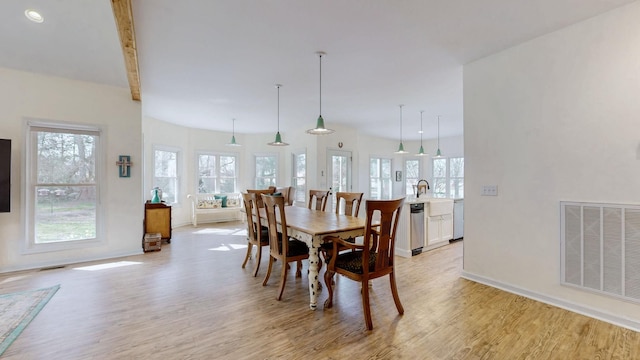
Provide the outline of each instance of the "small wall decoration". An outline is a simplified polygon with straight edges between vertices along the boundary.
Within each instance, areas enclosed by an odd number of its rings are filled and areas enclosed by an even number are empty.
[[[395,174],[395,180],[398,182],[402,181],[402,171],[396,171]]]
[[[132,162],[130,160],[130,156],[128,155],[119,155],[119,161],[115,162],[117,163],[115,164],[119,166],[119,177],[130,177],[130,167],[132,166]]]

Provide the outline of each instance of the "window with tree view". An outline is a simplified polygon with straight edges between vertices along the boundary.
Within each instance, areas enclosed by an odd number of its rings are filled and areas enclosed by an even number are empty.
[[[464,157],[456,157],[446,158],[433,158],[433,196],[440,198],[464,198]]]
[[[199,193],[232,193],[236,192],[236,187],[237,179],[236,175],[237,171],[237,160],[235,155],[207,154],[198,154],[198,184],[197,188]]]
[[[370,158],[370,198],[382,200],[385,199],[391,199],[392,193],[391,158]]]
[[[257,189],[265,189],[271,186],[276,186],[276,177],[278,165],[277,162],[277,155],[255,155],[255,163],[256,183],[255,185]]]
[[[178,203],[178,191],[179,187],[178,182],[178,151],[167,149],[156,148],[154,152],[154,187],[159,187],[162,191],[162,200],[168,203]]]
[[[301,202],[305,202],[306,190],[306,152],[293,152],[292,155],[292,175],[293,173],[292,184],[295,189],[295,201]]]
[[[421,164],[420,160],[414,159],[405,159],[405,194],[410,195],[414,193],[413,186],[417,184],[420,179],[421,168]]]
[[[100,134],[98,129],[69,129],[39,126],[30,126],[29,149],[29,168],[27,178],[31,208],[28,218],[30,235],[30,241],[35,244],[57,243],[96,239],[98,231],[97,203],[99,186],[96,164],[98,154]]]

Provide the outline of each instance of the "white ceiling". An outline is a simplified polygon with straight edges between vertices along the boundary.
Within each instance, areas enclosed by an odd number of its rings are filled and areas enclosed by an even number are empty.
[[[280,83],[280,131],[290,137],[314,126],[319,112],[319,61],[316,51],[326,51],[322,64],[322,114],[328,128],[340,124],[359,128],[363,133],[394,139],[399,137],[400,104],[405,104],[403,112],[403,138],[419,139],[420,110],[424,110],[425,139],[436,137],[436,116],[441,115],[441,137],[462,134],[462,65],[474,60],[633,1],[629,0],[346,0],[303,1],[296,0],[132,0],[140,71],[143,115],[191,127],[229,131],[235,117],[237,133],[275,133],[277,118],[277,94],[274,84]],[[124,64],[109,0],[1,0],[0,8],[0,66],[128,88]],[[46,19],[42,24],[30,23],[23,14],[27,6],[40,11]]]

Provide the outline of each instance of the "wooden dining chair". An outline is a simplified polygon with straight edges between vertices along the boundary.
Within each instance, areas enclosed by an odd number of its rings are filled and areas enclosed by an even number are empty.
[[[358,216],[360,205],[362,201],[363,193],[359,192],[336,192],[336,214],[343,214],[351,216]],[[325,238],[320,247],[321,254],[326,264],[329,261],[331,256],[333,245],[330,238]],[[350,239],[346,241],[352,242],[356,239]],[[344,202],[344,206],[340,205]],[[320,266],[323,264],[320,261]]]
[[[325,211],[326,206],[329,194],[329,191],[321,190],[309,190],[309,199],[308,208],[323,211]]]
[[[325,303],[325,308],[331,308],[333,297],[332,278],[334,274],[340,274],[350,279],[361,283],[362,304],[366,326],[369,331],[373,329],[369,300],[369,280],[389,275],[392,295],[399,314],[403,314],[404,310],[400,301],[396,284],[394,268],[394,252],[396,233],[398,221],[405,198],[394,200],[366,200],[366,219],[364,243],[360,245],[343,240],[337,237],[332,237],[333,247],[333,255],[328,263],[325,275],[325,284],[328,290],[328,298]],[[354,250],[340,253],[340,248],[346,248]],[[374,223],[373,219],[379,216],[379,220]]]
[[[264,207],[261,196],[263,194],[272,194],[276,192],[276,187],[274,186],[270,186],[269,188],[265,189],[247,189],[247,193],[252,193],[256,194],[256,200],[258,205],[258,209],[262,208]]]
[[[285,205],[291,206],[294,204],[295,192],[295,188],[291,186],[287,187],[283,187],[277,188],[276,189],[275,193],[281,193],[284,198],[285,198]]]
[[[344,213],[345,215],[354,216],[358,216],[360,205],[362,201],[363,193],[361,192],[336,192],[336,214]],[[341,211],[341,205],[343,199],[344,201],[344,212]]]
[[[262,253],[262,247],[269,246],[268,229],[262,226],[258,211],[259,209],[257,201],[257,197],[255,193],[242,193],[247,225],[247,237],[248,243],[246,255],[241,267],[244,269],[252,253],[253,246],[257,246],[255,268],[253,276],[257,276],[261,261]]]
[[[301,261],[309,258],[309,248],[304,242],[288,237],[287,228],[284,197],[280,196],[272,196],[263,194],[262,197],[267,217],[270,253],[268,269],[263,282],[263,286],[266,286],[271,273],[273,262],[280,259],[282,265],[280,285],[277,294],[276,299],[281,300],[285,285],[288,271],[288,264],[292,262],[298,262],[296,277],[301,277]],[[280,229],[278,229],[278,217],[280,221]]]

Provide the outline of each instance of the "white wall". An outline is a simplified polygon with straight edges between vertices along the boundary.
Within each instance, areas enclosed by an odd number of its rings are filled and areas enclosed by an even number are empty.
[[[263,134],[236,134],[236,140],[242,147],[225,147],[231,137],[230,133],[188,128],[150,118],[145,118],[142,125],[143,129],[145,160],[145,174],[143,195],[150,200],[150,190],[153,186],[153,145],[167,146],[178,149],[181,153],[179,203],[172,207],[172,227],[187,225],[190,221],[190,211],[186,196],[195,192],[196,175],[195,164],[195,155],[197,151],[229,152],[237,154],[240,160],[238,188],[242,191],[254,187],[255,170],[253,156],[257,153],[276,153],[279,157],[279,169],[278,186],[291,186],[291,152],[305,150],[307,155],[307,189],[326,189],[328,182],[326,175],[328,149],[351,151],[353,159],[352,166],[352,179],[353,191],[364,191],[366,200],[369,189],[369,159],[371,155],[392,157],[394,170],[403,170],[403,157],[393,153],[397,148],[397,141],[377,138],[359,134],[357,129],[341,126],[332,126],[336,132],[328,135],[317,136],[306,134],[303,128],[280,132],[283,140],[291,145],[283,147],[267,146],[275,137],[275,133]],[[440,142],[441,148],[446,156],[463,156],[463,136],[442,138]],[[436,153],[437,143],[435,139],[424,140],[424,149],[432,155]],[[431,183],[431,157],[423,157],[424,175]],[[401,182],[394,182],[394,196],[399,197],[404,196]],[[407,149],[417,151],[420,143],[416,142],[405,142]],[[337,144],[342,143],[342,148]]]
[[[121,256],[141,252],[143,209],[141,189],[142,174],[140,104],[131,100],[128,89],[118,88],[0,68],[0,138],[12,139],[11,213],[0,213],[0,272],[70,263],[88,260]],[[107,141],[103,183],[106,188],[102,193],[107,195],[101,200],[105,210],[107,242],[103,245],[80,249],[23,255],[22,246],[25,241],[25,233],[22,226],[23,206],[21,198],[24,187],[23,173],[25,140],[24,127],[27,118],[97,125],[104,129],[102,139]],[[119,155],[131,155],[132,165],[130,178],[119,178],[116,163]]]
[[[560,286],[560,236],[559,202],[563,200],[634,204],[640,203],[640,138],[638,130],[640,108],[640,2],[629,5],[466,65],[464,71],[465,224],[464,269],[466,275],[606,319],[629,319],[640,325],[640,305]],[[498,197],[479,197],[481,185],[498,185]]]

